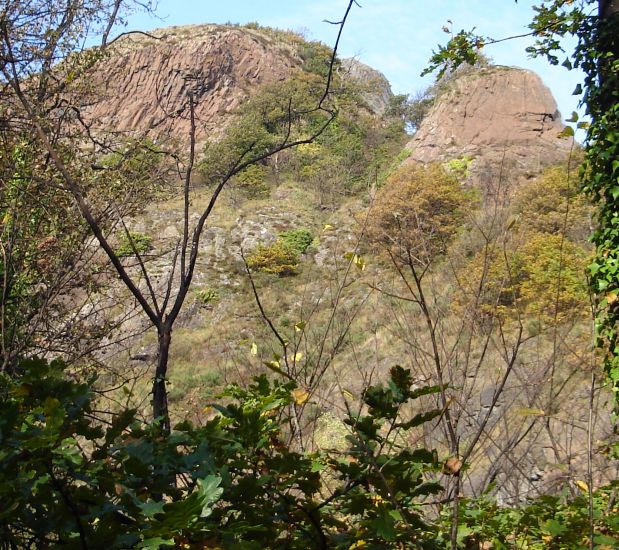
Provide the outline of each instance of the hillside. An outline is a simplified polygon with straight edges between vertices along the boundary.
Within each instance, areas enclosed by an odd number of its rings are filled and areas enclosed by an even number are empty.
[[[594,223],[591,207],[578,192],[576,177],[581,152],[560,135],[564,127],[550,92],[534,73],[511,67],[469,67],[434,85],[439,90],[414,135],[408,135],[385,76],[355,60],[331,60],[329,48],[291,32],[249,25],[175,27],[124,37],[49,100],[57,147],[67,169],[59,177],[37,139],[16,141],[0,165],[13,211],[2,216],[21,239],[15,302],[23,309],[15,339],[22,355],[65,360],[69,376],[92,392],[67,406],[70,413],[86,400],[111,435],[76,427],[75,441],[91,436],[96,454],[114,453],[137,480],[134,488],[111,490],[150,517],[153,546],[205,540],[197,525],[212,513],[228,537],[261,538],[222,504],[207,510],[206,486],[217,474],[230,503],[282,493],[282,501],[307,498],[311,523],[324,505],[334,540],[351,530],[350,517],[379,532],[377,546],[417,532],[417,507],[432,506],[427,529],[446,542],[445,502],[483,507],[491,518],[502,508],[579,492],[585,479],[599,487],[617,479],[619,467],[604,451],[613,439],[608,392],[589,383],[597,368],[586,269],[592,251],[587,238]],[[158,475],[180,491],[185,481],[160,455],[203,477],[188,490],[201,519],[167,543],[156,529],[177,502],[152,504],[156,490],[138,478]],[[340,498],[351,499],[343,516],[327,507]],[[483,545],[472,530],[461,535],[463,544]],[[10,394],[29,400],[31,389],[26,383]],[[274,528],[273,538],[294,536],[294,528]],[[41,418],[58,409],[50,399],[41,406]],[[341,547],[360,547],[362,529]],[[58,97],[80,115],[63,118],[70,108],[57,109]],[[404,495],[409,499],[393,513],[384,510]],[[88,227],[79,214],[93,212]],[[66,189],[78,197],[79,213]]]
[[[489,477],[505,476],[504,499],[556,486],[564,460],[579,472],[584,466],[584,441],[574,432],[568,453],[537,419],[551,406],[555,425],[574,420],[573,400],[586,401],[579,389],[587,338],[586,297],[581,271],[587,253],[588,209],[572,197],[575,184],[558,165],[566,161],[570,145],[558,135],[563,127],[552,96],[536,75],[519,69],[492,67],[471,71],[453,80],[439,97],[412,139],[405,136],[401,122],[371,112],[364,86],[354,89],[369,73],[356,71],[333,132],[233,180],[208,219],[190,297],[177,324],[171,352],[170,397],[175,417],[199,419],[201,410],[228,381],[246,381],[274,357],[293,372],[296,380],[315,391],[307,422],[316,428],[316,446],[325,436],[322,429],[338,430],[337,412],[344,404],[342,389],[360,396],[369,378],[383,378],[391,365],[404,364],[423,380],[434,381],[437,373],[429,360],[436,352],[459,396],[453,407],[453,428],[463,442],[473,436],[488,411],[475,461],[493,464]],[[204,44],[216,44],[230,64],[201,65],[193,71],[214,76],[215,84],[196,97],[196,113],[215,129],[247,94],[262,105],[258,85],[265,79],[269,101],[275,100],[263,68],[276,62],[281,72],[269,71],[269,78],[282,78],[303,66],[289,46],[257,30],[202,28],[172,31],[182,45],[174,47],[184,66]],[[183,203],[177,196],[145,206],[144,213],[126,221],[132,231],[153,237],[146,264],[162,292],[174,264],[174,244],[182,235]],[[154,335],[126,340],[127,333],[142,331],[148,326],[140,316],[118,328],[128,350],[106,347],[98,359],[136,365],[136,372],[143,372],[158,354]],[[445,200],[445,195],[426,198],[424,187],[408,192],[409,178],[443,178],[424,174],[423,163],[439,163],[457,185],[439,193],[454,193],[458,215],[450,211],[421,222],[426,201]],[[420,270],[431,323],[440,328],[440,348],[432,352],[421,312],[410,306],[420,299],[404,270]],[[297,358],[290,364],[256,305],[242,258],[250,265],[263,310],[282,338],[292,343]],[[152,132],[148,122],[153,97],[136,94],[131,109],[144,115],[130,120],[132,131]],[[191,206],[198,213],[211,196],[208,148],[200,177],[207,183],[191,190]],[[156,67],[173,46],[145,41],[124,55],[153,57]],[[307,233],[308,243],[292,257],[279,257],[282,235]],[[172,121],[167,134],[181,140],[187,122]],[[508,445],[533,428],[520,450],[490,443],[499,440]],[[237,44],[258,43],[265,53],[245,55]],[[561,275],[550,267],[562,253],[568,274]],[[477,473],[469,480],[475,493],[488,479]],[[411,264],[401,259],[402,246],[420,259]],[[572,202],[568,228],[562,222],[566,199]],[[558,378],[547,387],[542,383],[550,367]],[[513,276],[512,263],[534,262]],[[426,434],[426,441],[445,446],[442,436]],[[569,244],[561,245],[558,234],[571,234]],[[521,466],[517,475],[511,470],[515,455]],[[433,234],[441,235],[438,246],[427,241]],[[551,281],[538,276],[539,270],[550,272]],[[442,233],[441,224],[454,224],[448,233]],[[141,63],[123,58],[119,65]],[[399,229],[392,224],[393,215],[399,216]],[[555,284],[563,297],[555,301]],[[430,188],[444,184],[428,179]],[[517,348],[513,365],[507,358]],[[109,108],[104,99],[97,112]],[[411,246],[402,234],[411,233]]]

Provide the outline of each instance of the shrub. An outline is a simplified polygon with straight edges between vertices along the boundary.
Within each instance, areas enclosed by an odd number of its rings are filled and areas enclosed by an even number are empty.
[[[410,255],[417,263],[427,264],[437,255],[444,253],[449,242],[459,229],[465,218],[465,213],[471,204],[470,198],[454,177],[449,175],[439,165],[423,166],[409,164],[402,167],[390,176],[385,184],[378,192],[369,220],[367,233],[370,241],[387,246],[397,255],[406,257]]]
[[[250,195],[255,195],[263,192],[267,189],[265,182],[269,170],[268,167],[262,164],[252,164],[236,175],[235,181],[240,189],[241,189]]]
[[[279,239],[286,245],[296,250],[302,255],[313,242],[313,235],[308,229],[300,228],[283,232],[279,234]]]
[[[323,88],[323,81],[319,76],[303,72],[299,72],[286,81],[265,85],[236,111],[234,119],[228,127],[222,140],[206,142],[204,156],[198,167],[204,181],[211,182],[223,178],[241,159],[246,160],[254,156],[260,156],[280,145],[285,139],[292,140],[303,138],[322,127],[327,115],[314,109]],[[242,182],[244,177],[254,181],[259,177],[260,168],[247,170],[246,174],[236,178]]]
[[[196,298],[199,303],[203,306],[207,306],[211,305],[219,299],[219,293],[215,289],[209,288],[199,290],[196,294]]]
[[[446,170],[460,181],[465,180],[468,178],[471,165],[474,159],[471,157],[466,155],[461,157],[452,159],[446,162],[445,165]]]
[[[136,252],[139,254],[143,254],[152,248],[152,237],[136,231],[130,231],[120,235],[119,239],[119,243],[115,252],[120,257],[126,257],[133,256]]]
[[[19,379],[0,374],[0,433],[3,445],[0,455],[0,498],[9,505],[0,509],[0,538],[3,548],[161,548],[165,547],[228,548],[355,548],[430,547],[436,532],[431,520],[427,520],[422,500],[443,490],[436,481],[437,453],[426,449],[398,446],[396,437],[441,415],[441,410],[418,410],[410,420],[404,408],[424,395],[438,393],[438,387],[417,387],[409,371],[394,366],[388,384],[369,387],[363,395],[364,406],[343,418],[348,430],[340,452],[298,453],[287,444],[291,406],[307,392],[291,382],[270,382],[264,374],[245,387],[229,385],[212,411],[218,411],[198,428],[185,421],[176,425],[171,435],[163,435],[158,425],[140,422],[134,410],[123,411],[103,423],[96,421],[97,410],[94,394],[87,384],[77,384],[63,373],[64,365],[36,360],[21,363]],[[324,481],[328,476],[338,483],[333,489]]]
[[[564,233],[573,240],[585,242],[589,234],[593,209],[584,196],[579,193],[577,172],[570,179],[566,168],[558,166],[547,169],[538,177],[519,188],[514,198],[513,206],[516,213],[520,214],[527,226],[534,231],[556,234]]]
[[[488,252],[480,252],[463,269],[460,279],[464,294],[459,294],[456,300],[461,305],[468,300],[476,302],[478,311],[486,315],[503,317],[518,314],[536,317],[545,322],[561,321],[570,317],[583,314],[587,307],[588,301],[587,287],[584,271],[588,261],[588,253],[584,248],[557,235],[538,233],[528,235],[527,243],[505,250],[498,247]]]
[[[120,145],[116,151],[101,158],[99,162],[101,169],[94,171],[91,178],[91,190],[101,194],[101,189],[106,189],[105,193],[123,205],[123,211],[134,212],[149,201],[160,199],[166,196],[166,192],[170,191],[169,180],[169,169],[163,161],[163,154],[156,144],[148,140],[128,139]]]
[[[290,246],[280,239],[269,245],[259,245],[251,255],[247,259],[248,267],[252,270],[283,276],[292,275],[296,274],[297,267],[299,262],[299,254],[298,250]]]
[[[600,549],[617,548],[619,533],[619,522],[617,518],[616,509],[609,513],[613,506],[617,488],[617,481],[608,486],[599,488],[593,491],[591,504],[593,517],[589,516],[589,502],[586,487],[581,485],[579,494],[544,495],[527,501],[526,505],[515,507],[500,506],[492,497],[486,495],[476,498],[464,498],[460,502],[458,537],[459,548],[527,548],[533,550],[549,549],[553,550],[587,548],[592,533],[594,547]],[[450,514],[444,514],[443,540],[444,548],[449,544],[448,536],[451,519]]]

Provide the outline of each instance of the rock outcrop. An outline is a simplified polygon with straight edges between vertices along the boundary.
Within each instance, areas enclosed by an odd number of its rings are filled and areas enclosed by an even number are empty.
[[[349,78],[357,83],[360,87],[362,91],[362,97],[372,112],[379,115],[383,115],[393,94],[391,88],[390,84],[386,77],[380,72],[354,58],[347,58],[342,60],[341,65],[344,77]]]
[[[407,147],[412,151],[408,161],[424,162],[447,161],[465,157],[472,160],[469,172],[473,183],[484,188],[500,177],[501,173],[519,177],[537,174],[543,166],[559,162],[564,159],[570,147],[569,141],[558,136],[564,127],[552,94],[535,73],[522,69],[503,67],[491,67],[473,71],[454,79],[440,96]]]
[[[190,130],[189,97],[193,96],[198,140],[221,129],[224,117],[242,103],[261,84],[285,79],[303,63],[291,46],[267,34],[251,29],[212,25],[199,26],[175,27],[154,31],[149,35],[131,35],[120,40],[108,58],[99,64],[91,76],[91,87],[93,91],[82,106],[82,114],[95,128],[109,130],[129,135],[138,134],[159,140],[169,137],[186,140]]]
[[[297,69],[302,68],[303,60],[298,50],[299,42],[286,34],[251,28],[219,25],[192,25],[155,30],[147,34],[131,34],[114,44],[108,57],[99,63],[89,76],[89,93],[80,88],[79,92],[81,116],[95,131],[144,136],[159,141],[171,138],[188,143],[190,128],[190,96],[194,106],[197,142],[220,133],[226,124],[226,115],[232,112],[263,84],[285,80]],[[364,90],[362,95],[368,109],[375,114],[383,113],[391,95],[390,86],[384,75],[353,59],[343,61],[339,72],[343,78],[350,78]]]

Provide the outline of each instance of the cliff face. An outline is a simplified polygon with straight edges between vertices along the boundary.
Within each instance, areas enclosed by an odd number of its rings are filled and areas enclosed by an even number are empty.
[[[557,136],[564,127],[554,99],[550,92],[535,73],[521,69],[502,67],[492,67],[457,77],[439,97],[417,132],[407,146],[412,151],[408,161],[424,162],[443,161],[465,157],[472,159],[471,174],[474,183],[485,186],[503,169],[509,168],[511,176],[526,176],[537,174],[542,167],[563,160],[570,146],[569,140],[562,139]]]
[[[390,83],[382,73],[360,62],[354,58],[342,59],[342,65],[343,75],[354,81],[359,86],[362,91],[362,96],[372,111],[379,115],[384,114],[392,94]]]
[[[89,77],[88,94],[79,96],[81,116],[97,131],[144,136],[160,141],[171,138],[188,142],[190,129],[190,97],[194,105],[197,141],[218,134],[225,125],[225,118],[263,84],[283,81],[304,64],[299,48],[304,46],[299,37],[260,29],[214,25],[194,25],[156,30],[148,35],[132,34],[122,39],[113,47],[109,56],[98,64]],[[381,115],[391,95],[389,83],[382,74],[354,60],[343,60],[340,75],[355,81],[369,110]]]
[[[132,35],[120,41],[108,58],[100,64],[91,76],[92,95],[82,109],[85,117],[96,128],[130,134],[138,132],[159,140],[174,137],[182,140],[187,139],[190,127],[189,110],[189,97],[194,101],[198,140],[221,127],[223,117],[237,107],[261,84],[285,79],[301,62],[291,47],[257,31],[212,25],[186,27],[175,27],[153,32],[154,38],[138,35]]]

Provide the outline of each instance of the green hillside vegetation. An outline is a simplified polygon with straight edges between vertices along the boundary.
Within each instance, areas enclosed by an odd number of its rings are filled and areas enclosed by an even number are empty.
[[[611,395],[598,385],[591,303],[585,270],[590,258],[591,209],[575,191],[576,152],[565,166],[554,166],[512,189],[506,200],[485,196],[463,183],[471,160],[464,156],[446,164],[421,165],[406,161],[407,131],[424,116],[400,98],[380,117],[364,103],[362,86],[334,72],[332,90],[319,110],[331,53],[327,47],[290,32],[248,24],[248,31],[291,45],[303,62],[290,79],[257,89],[227,121],[225,129],[196,152],[196,173],[177,178],[187,160],[146,140],[129,140],[96,154],[65,139],[61,149],[69,169],[77,175],[120,264],[159,305],[173,301],[187,261],[178,243],[197,239],[188,226],[221,193],[205,224],[190,291],[174,326],[166,381],[171,430],[151,416],[153,379],[160,337],[92,238],[38,140],[1,131],[2,339],[3,366],[0,375],[0,500],[0,548],[320,548],[605,549],[619,546],[618,481],[611,451],[614,436],[608,414]],[[303,141],[234,172],[248,158],[261,157],[287,139]]]

